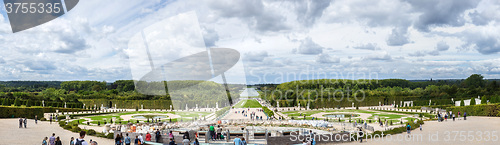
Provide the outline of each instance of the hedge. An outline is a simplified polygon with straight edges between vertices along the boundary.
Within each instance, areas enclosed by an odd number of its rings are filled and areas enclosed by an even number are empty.
[[[264,106],[261,108],[263,109],[265,114],[269,117],[270,117],[274,116],[274,112],[266,107]]]
[[[59,112],[66,112],[81,111],[84,109],[64,108],[60,108],[44,107],[46,108],[38,107],[18,107],[4,106],[0,106],[0,118],[11,118],[26,117],[33,120],[36,114],[40,120],[44,115],[44,113],[51,113],[56,111],[54,110],[59,110]]]
[[[445,110],[450,111],[454,112],[452,113],[460,112],[463,114],[465,111],[467,114],[467,116],[495,116],[500,117],[500,104],[478,104],[480,105],[464,106],[459,106],[449,107]]]

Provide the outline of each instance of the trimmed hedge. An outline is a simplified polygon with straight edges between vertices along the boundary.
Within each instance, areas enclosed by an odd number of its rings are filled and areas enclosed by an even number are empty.
[[[467,116],[495,116],[500,117],[500,104],[478,104],[480,105],[464,106],[459,106],[449,107],[445,110],[450,111],[451,111],[454,113],[459,112],[459,111],[463,114],[465,111],[467,114]]]
[[[36,114],[38,118],[42,118],[45,112],[46,113],[51,113],[56,111],[54,110],[59,110],[59,112],[65,112],[82,111],[83,109],[64,108],[60,108],[44,107],[46,108],[38,107],[18,107],[4,106],[0,106],[0,118],[11,118],[26,117],[33,120]]]
[[[274,112],[266,107],[264,106],[261,108],[263,109],[265,114],[269,117],[270,117],[274,116]]]

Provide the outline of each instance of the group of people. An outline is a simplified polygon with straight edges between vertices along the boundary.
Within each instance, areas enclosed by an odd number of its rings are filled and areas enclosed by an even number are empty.
[[[70,145],[97,145],[99,144],[95,141],[91,141],[93,140],[91,138],[89,142],[88,142],[84,140],[86,133],[85,131],[81,131],[79,134],[79,137],[75,139],[72,136],[69,144]],[[54,132],[50,138],[46,137],[43,139],[42,144],[43,145],[63,145],[61,140],[59,136],[56,137],[55,134]]]
[[[455,114],[451,111],[447,112],[445,112],[443,113],[439,112],[437,115],[438,119],[438,123],[439,122],[447,121],[448,118],[453,119],[454,122],[456,117]],[[458,120],[460,120],[461,116],[461,112],[459,111],[457,112]],[[467,114],[465,111],[463,114],[464,120],[466,120]]]
[[[233,139],[234,145],[247,145],[247,143],[244,137],[241,138],[241,140],[237,134],[234,140]]]
[[[22,118],[23,117],[19,118],[19,128],[23,128],[23,124],[25,129],[26,127],[27,129],[27,118],[26,117]]]

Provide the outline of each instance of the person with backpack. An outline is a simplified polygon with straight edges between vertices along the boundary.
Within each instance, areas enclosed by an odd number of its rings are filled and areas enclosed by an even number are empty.
[[[194,145],[200,145],[200,144],[197,138],[196,138],[193,144]]]
[[[408,122],[406,127],[407,133],[409,138],[410,136],[411,131],[411,127]]]
[[[80,137],[76,139],[76,141],[75,145],[88,145],[88,144],[84,139],[84,138],[86,134],[86,132],[84,131],[82,131],[79,133]]]
[[[134,145],[139,145],[140,143],[138,137],[139,136],[136,136],[134,141]]]
[[[70,141],[70,145],[74,145],[75,144],[74,139],[74,137],[71,137]]]
[[[56,138],[55,145],[62,145],[62,143],[59,136]]]
[[[362,139],[364,138],[362,138],[364,134],[361,128],[357,128],[359,129],[358,136],[359,134],[358,138],[360,141],[360,143],[362,143]]]
[[[464,120],[466,120],[467,113],[465,111],[463,115],[464,115]]]
[[[126,136],[124,140],[125,145],[130,145],[131,144],[131,140],[128,133],[126,133]]]
[[[45,137],[42,142],[42,145],[49,145],[47,143],[47,139],[49,138]]]

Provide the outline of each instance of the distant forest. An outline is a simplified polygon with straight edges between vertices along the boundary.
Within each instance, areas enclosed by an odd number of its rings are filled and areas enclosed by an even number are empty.
[[[401,79],[363,80],[347,80],[325,79],[311,80],[293,81],[280,84],[267,84],[255,85],[260,91],[260,97],[275,106],[279,103],[281,107],[287,107],[298,106],[299,102],[303,108],[309,103],[310,108],[319,108],[326,107],[330,108],[341,107],[351,107],[353,102],[357,106],[377,106],[380,102],[387,105],[395,103],[400,105],[400,101],[414,101],[414,106],[425,106],[429,105],[429,100],[432,101],[431,105],[453,105],[452,98],[456,101],[480,97],[483,103],[488,101],[492,103],[500,102],[500,86],[498,80],[485,80],[481,74],[474,74],[467,78],[462,80],[444,80],[412,81]],[[357,96],[360,100],[356,100],[353,96]],[[361,96],[365,97],[361,101]]]
[[[59,107],[64,107],[64,102],[70,108],[84,108],[83,104],[86,104],[85,108],[93,107],[95,105],[100,107],[102,103],[106,107],[114,107],[114,104],[117,104],[119,108],[136,108],[144,104],[144,108],[167,109],[171,104],[175,108],[184,108],[187,103],[190,106],[210,104],[211,106],[215,106],[216,102],[222,107],[227,103],[226,91],[222,85],[211,81],[196,81],[192,80],[184,81],[180,81],[158,82],[161,83],[171,83],[182,87],[197,86],[193,88],[177,91],[171,93],[177,97],[173,97],[168,92],[164,95],[145,95],[136,91],[133,80],[119,80],[112,83],[108,83],[104,81],[0,81],[0,105],[7,106],[42,106],[42,100],[46,106]],[[229,84],[230,92],[238,92],[230,94],[234,101],[239,97],[239,91],[247,87],[245,85]],[[147,82],[138,82],[142,84]]]

